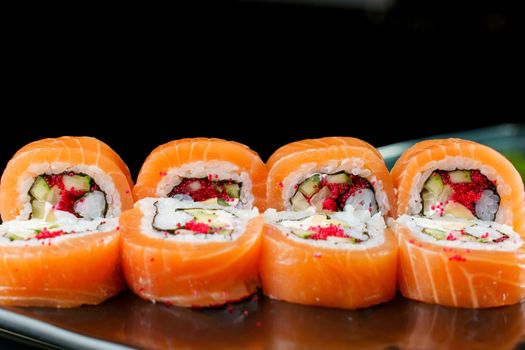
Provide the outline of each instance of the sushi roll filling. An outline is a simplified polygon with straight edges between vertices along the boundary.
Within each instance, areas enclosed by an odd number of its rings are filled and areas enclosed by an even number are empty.
[[[190,199],[196,202],[202,202],[207,201],[211,204],[228,205],[236,205],[239,201],[242,184],[231,180],[219,180],[216,175],[208,175],[208,178],[185,178],[177,185],[172,189],[168,196],[183,199]]]
[[[436,217],[430,218],[418,216],[413,216],[403,215],[397,221],[402,224],[406,225],[414,232],[418,233],[420,237],[425,237],[426,240],[436,241],[442,244],[452,246],[464,246],[468,248],[498,247],[502,248],[514,249],[523,243],[519,235],[513,231],[511,227],[493,222],[488,222],[477,219],[465,219],[453,217]]]
[[[174,235],[185,234],[211,234],[232,235],[234,226],[232,220],[236,218],[235,214],[223,210],[217,209],[189,208],[183,208],[177,209],[173,212],[165,210],[157,203],[156,213],[152,224],[153,228],[159,231],[167,232]]]
[[[472,219],[476,218],[487,221],[494,221],[499,206],[500,198],[497,192],[495,184],[478,170],[456,170],[452,171],[436,170],[429,177],[424,184],[421,196],[423,203],[422,215],[427,216],[436,216],[450,215],[461,218],[468,219]]]
[[[323,213],[315,212],[314,208],[311,207],[306,210],[299,212],[288,211],[278,212],[273,209],[267,210],[265,214],[265,222],[269,224],[278,226],[286,235],[292,239],[307,242],[314,245],[331,247],[338,246],[342,248],[349,245],[358,248],[364,248],[373,246],[382,243],[384,239],[384,231],[386,227],[384,220],[380,213],[373,214],[372,216],[368,210],[355,210],[350,207],[348,211],[329,213]]]
[[[142,227],[143,231],[157,238],[168,238],[183,241],[233,241],[242,234],[249,220],[258,215],[258,209],[247,210],[213,204],[199,203],[171,198],[146,198],[136,203],[144,212]]]
[[[43,174],[36,177],[29,191],[32,209],[31,218],[38,219],[43,219],[47,221],[53,221],[54,211],[63,211],[73,214],[76,218],[94,219],[106,216],[108,206],[105,194],[91,177],[83,173],[67,172],[59,174]],[[51,205],[51,211],[46,210],[47,204]]]
[[[118,227],[118,218],[112,218],[108,219],[104,218],[100,218],[93,220],[87,220],[82,218],[78,218],[74,215],[65,211],[56,211],[53,222],[40,219],[33,218],[29,220],[13,220],[5,222],[0,226],[0,237],[9,239],[12,242],[22,241],[23,242],[48,239],[76,234],[91,232],[104,232],[114,230]],[[48,202],[45,209],[52,212],[51,206]]]
[[[346,206],[351,206],[355,209],[361,209],[368,210],[371,214],[375,214],[378,210],[378,208],[373,187],[368,180],[360,176],[346,173],[347,172],[340,172],[333,174],[318,173],[314,174],[295,186],[296,190],[290,200],[291,207],[293,211],[300,211],[305,210],[311,206],[315,207],[317,211],[331,212],[344,211]]]
[[[297,220],[282,220],[277,223],[290,229],[290,233],[302,239],[328,241],[335,243],[359,243],[368,240],[370,237],[368,233],[364,227],[354,227],[349,223],[342,220],[338,220],[326,214],[317,214]]]

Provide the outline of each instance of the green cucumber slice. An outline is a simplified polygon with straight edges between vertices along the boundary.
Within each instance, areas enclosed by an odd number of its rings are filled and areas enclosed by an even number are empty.
[[[453,183],[469,183],[472,181],[471,176],[471,172],[467,170],[455,170],[457,171],[453,171],[449,172],[450,181]]]
[[[326,178],[327,182],[330,183],[339,183],[337,184],[344,183],[348,183],[350,184],[352,182],[348,175],[345,173],[337,173],[339,174],[327,175]]]
[[[90,190],[91,186],[91,179],[89,176],[85,175],[64,175],[62,179],[63,179],[64,186],[66,190],[73,190],[86,192]]]
[[[41,201],[45,201],[50,190],[50,188],[43,176],[38,176],[31,187],[29,192],[33,198],[34,198]]]
[[[442,179],[440,175],[436,173],[433,173],[427,180],[424,185],[424,189],[425,189],[433,193],[438,194],[442,192],[444,185]]]
[[[239,198],[240,196],[240,185],[236,183],[231,183],[233,184],[225,184],[224,187],[225,190],[227,195],[231,198]]]
[[[318,191],[321,179],[320,175],[318,174],[317,174],[310,177],[301,183],[299,187],[299,191],[305,195],[306,197],[310,197]]]

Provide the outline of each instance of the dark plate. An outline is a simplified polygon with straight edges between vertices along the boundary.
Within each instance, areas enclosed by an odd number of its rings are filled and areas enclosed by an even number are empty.
[[[10,307],[0,308],[0,328],[39,342],[42,347],[55,346],[78,349],[123,349],[127,347],[154,349],[166,348],[197,349],[369,349],[432,349],[436,348],[457,349],[511,349],[519,347],[525,336],[525,317],[523,304],[492,309],[477,310],[448,308],[416,302],[399,297],[388,303],[362,310],[352,311],[304,306],[275,301],[258,295],[244,302],[217,309],[205,310],[192,310],[143,301],[128,291],[98,306],[89,306],[73,309],[20,308]]]
[[[525,318],[523,304],[513,306],[482,310],[457,309],[415,302],[399,297],[388,303],[362,310],[350,311],[297,305],[275,301],[259,295],[244,302],[217,309],[205,310],[193,310],[151,303],[140,299],[128,291],[98,306],[89,306],[73,309],[55,309],[3,307],[0,311],[0,327],[14,334],[22,335],[39,343],[43,347],[55,346],[78,349],[120,349],[128,347],[155,349],[161,348],[222,349],[340,349],[344,348],[389,349],[395,348],[418,349],[444,348],[449,349],[475,348],[480,349],[510,349],[518,347],[525,334]]]

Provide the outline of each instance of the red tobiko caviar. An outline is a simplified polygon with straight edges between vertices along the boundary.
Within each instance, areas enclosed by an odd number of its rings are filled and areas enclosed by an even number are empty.
[[[185,228],[188,230],[194,231],[196,233],[200,233],[205,234],[209,232],[210,230],[210,226],[206,224],[197,222],[193,220],[187,223],[186,222]]]
[[[81,197],[87,192],[82,190],[77,190],[73,188],[66,189],[64,184],[63,179],[64,174],[59,174],[57,175],[44,175],[44,178],[49,187],[52,188],[58,189],[58,202],[53,205],[53,209],[69,212],[77,216],[78,216],[73,209],[73,207],[76,201],[81,199]],[[99,188],[92,180],[90,188],[91,191],[99,190]],[[72,176],[76,174],[70,171],[67,175]]]
[[[322,201],[322,210],[333,211],[337,211],[343,209],[349,197],[357,193],[360,194],[363,189],[373,189],[372,185],[364,178],[357,175],[347,174],[350,181],[347,183],[334,183],[336,182],[329,183],[326,177],[321,177],[319,184],[317,187],[317,191],[309,197],[305,196],[306,201],[310,204],[311,199],[325,187],[329,189],[329,196]],[[295,184],[294,188],[297,189],[301,186]],[[281,188],[283,183],[278,183]]]
[[[233,183],[229,180],[212,180],[214,176],[210,174],[207,178],[184,178],[181,183],[173,188],[169,195],[171,198],[177,194],[188,195],[195,201],[204,201],[213,198],[220,198],[226,200],[227,202],[235,199],[230,197],[226,190],[225,185],[230,185]]]
[[[159,174],[161,176],[166,176],[167,174],[167,172],[165,171],[160,171]]]
[[[339,226],[338,226],[331,224],[325,227],[317,226],[312,226],[307,230],[317,232],[311,236],[310,237],[311,239],[316,240],[326,240],[329,236],[336,237],[349,237],[349,236],[345,234],[343,229]]]
[[[464,262],[466,261],[466,258],[465,258],[460,255],[454,255],[450,257],[449,256],[449,261],[453,261]]]
[[[51,189],[51,187],[56,186],[60,189],[62,190],[66,188],[65,187],[63,181],[63,175],[45,175],[44,178],[49,186]]]
[[[51,232],[46,228],[44,228],[34,237],[37,239],[42,239],[53,238],[64,234],[65,233],[61,230],[59,230]]]
[[[337,203],[334,199],[330,198],[328,198],[323,201],[323,210],[337,211]]]
[[[449,185],[452,189],[452,194],[449,199],[463,205],[471,211],[475,216],[475,205],[480,199],[484,190],[491,190],[496,194],[496,189],[494,183],[492,182],[478,170],[471,170],[470,172],[471,182],[467,183],[452,183],[448,171],[436,171],[441,177],[444,184]]]

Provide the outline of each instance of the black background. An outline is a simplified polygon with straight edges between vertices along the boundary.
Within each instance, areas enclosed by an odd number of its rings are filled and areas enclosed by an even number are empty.
[[[361,7],[296,5],[259,1],[188,2],[171,8],[134,7],[130,5],[117,8],[26,8],[13,15],[13,23],[7,26],[4,47],[4,93],[1,114],[3,122],[0,152],[0,170],[19,147],[33,140],[64,135],[87,135],[99,138],[116,150],[128,164],[134,178],[148,153],[158,145],[174,139],[199,136],[218,137],[245,143],[258,152],[264,160],[281,145],[300,139],[333,135],[345,135],[361,138],[377,146],[410,139],[498,124],[503,122],[523,120],[522,65],[515,65],[520,59],[522,19],[516,2],[506,0],[465,2],[397,0],[385,9],[365,9]]]

